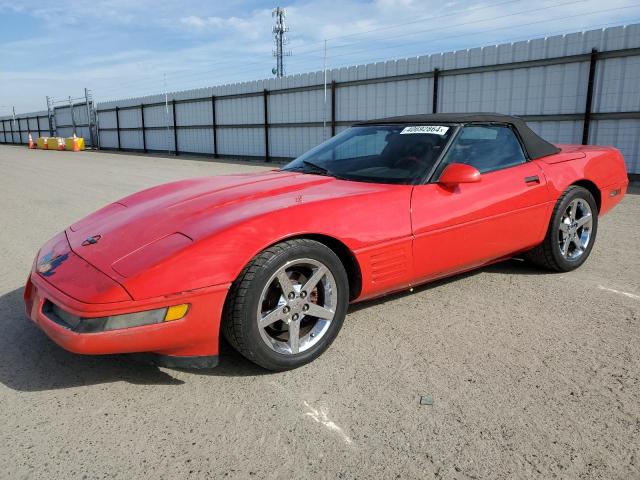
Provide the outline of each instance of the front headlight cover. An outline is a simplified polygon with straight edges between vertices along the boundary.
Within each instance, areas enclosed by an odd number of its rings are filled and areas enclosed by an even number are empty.
[[[181,305],[157,309],[103,317],[92,318],[80,317],[70,314],[51,302],[46,302],[43,311],[47,317],[59,324],[77,333],[95,333],[129,328],[178,320],[186,316],[189,309],[188,305]],[[178,319],[175,311],[179,311],[181,314]]]

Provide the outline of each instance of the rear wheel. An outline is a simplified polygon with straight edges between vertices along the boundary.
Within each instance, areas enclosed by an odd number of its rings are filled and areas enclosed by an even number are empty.
[[[598,221],[597,205],[592,194],[583,187],[571,186],[559,198],[554,208],[546,236],[542,244],[525,254],[525,258],[538,265],[556,271],[565,272],[577,268],[585,262],[591,252],[596,237]]]
[[[284,370],[298,367],[318,357],[334,340],[344,321],[348,304],[348,279],[343,265],[334,252],[323,244],[309,239],[297,239],[278,244],[263,251],[247,265],[230,290],[223,320],[222,331],[226,339],[243,355],[260,366],[272,370]]]

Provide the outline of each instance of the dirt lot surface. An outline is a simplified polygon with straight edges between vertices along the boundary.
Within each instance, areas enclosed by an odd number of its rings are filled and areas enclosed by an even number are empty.
[[[65,352],[46,338],[23,314],[22,287],[38,248],[50,237],[92,210],[139,189],[180,178],[264,169],[264,165],[111,154],[30,151],[23,147],[0,146],[1,271],[0,282],[0,478],[155,478],[415,478],[426,479],[571,478],[640,479],[640,195],[628,195],[616,210],[602,219],[593,255],[581,269],[568,274],[548,274],[513,260],[377,301],[352,307],[338,339],[324,355],[307,367],[284,373],[269,373],[257,368],[224,346],[219,368],[208,371],[180,371],[141,365],[120,357],[82,357]],[[432,395],[433,405],[419,405],[419,395]]]

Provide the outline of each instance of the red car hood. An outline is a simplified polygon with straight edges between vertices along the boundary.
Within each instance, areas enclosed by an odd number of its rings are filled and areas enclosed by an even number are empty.
[[[180,249],[235,222],[269,209],[277,209],[292,204],[304,194],[305,202],[368,193],[378,188],[371,184],[341,181],[328,177],[287,172],[272,171],[254,174],[233,175],[192,179],[161,185],[132,195],[107,206],[93,213],[69,227],[66,231],[72,250],[88,262],[117,280],[127,277],[132,269],[151,266],[130,262],[131,256],[124,262],[118,261],[145,247],[148,259],[158,256],[154,249]]]

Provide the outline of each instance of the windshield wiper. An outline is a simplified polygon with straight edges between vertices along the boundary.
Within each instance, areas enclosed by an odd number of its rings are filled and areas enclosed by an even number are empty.
[[[316,174],[320,175],[333,177],[337,179],[344,180],[350,180],[349,178],[342,175],[337,174],[324,167],[312,162],[307,160],[302,160],[303,164],[315,169],[315,172],[307,171],[303,173]]]
[[[311,167],[321,174],[324,175],[333,176],[330,171],[326,168],[322,166],[308,160],[302,160],[303,164],[307,166]]]

